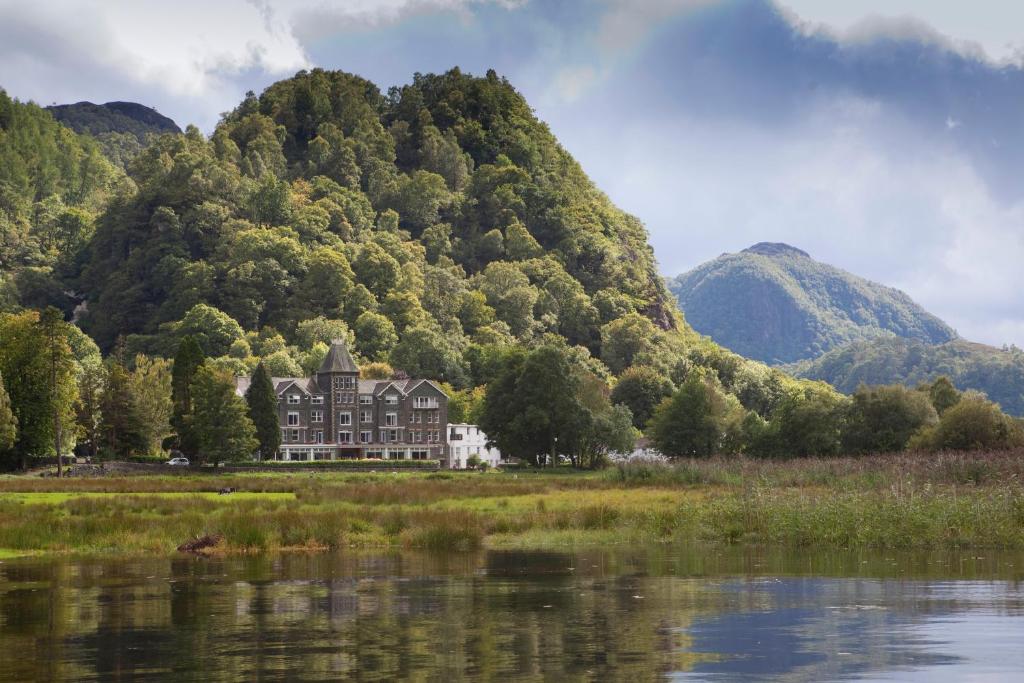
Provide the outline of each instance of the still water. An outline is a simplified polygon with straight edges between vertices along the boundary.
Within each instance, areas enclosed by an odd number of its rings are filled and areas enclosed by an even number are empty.
[[[1024,554],[869,554],[660,547],[645,549],[559,553],[487,552],[461,556],[335,554],[212,559],[186,557],[160,560],[10,560],[0,563],[0,680],[205,681],[313,680],[520,681],[780,680],[1024,681]]]

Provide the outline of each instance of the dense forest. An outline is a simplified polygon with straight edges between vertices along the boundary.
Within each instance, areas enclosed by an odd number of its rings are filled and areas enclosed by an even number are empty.
[[[668,285],[694,328],[730,349],[747,357],[770,363],[787,363],[816,357],[831,349],[851,342],[892,335],[929,343],[942,343],[956,338],[956,333],[937,317],[927,312],[902,292],[867,280],[814,259],[803,251],[785,244],[761,243],[734,254],[725,254],[669,281]]]
[[[850,393],[861,384],[871,385],[897,382],[911,386],[943,376],[950,378],[956,386],[981,390],[1010,414],[1024,417],[1024,352],[1015,347],[999,349],[985,345],[959,340],[937,345],[931,345],[909,340],[887,337],[848,345],[831,351],[816,359],[787,367],[799,376],[827,381],[841,391]]]

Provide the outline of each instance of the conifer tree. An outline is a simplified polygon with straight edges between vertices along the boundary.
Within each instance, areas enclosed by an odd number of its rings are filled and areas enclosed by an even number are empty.
[[[259,442],[259,456],[261,460],[272,458],[279,448],[281,439],[278,415],[277,396],[271,379],[262,361],[253,373],[249,387],[246,392],[245,397],[248,407],[248,414],[256,429],[256,435]]]
[[[0,451],[8,450],[13,447],[17,434],[17,420],[11,408],[10,399],[4,387],[2,375],[0,375]]]
[[[104,449],[107,453],[121,457],[128,457],[144,450],[146,445],[142,425],[135,408],[131,390],[130,375],[118,355],[109,359],[106,364],[107,375],[104,391],[101,400],[101,437]]]
[[[191,456],[197,453],[197,444],[191,429],[193,407],[192,402],[191,385],[197,371],[205,362],[203,351],[196,339],[190,335],[186,335],[180,340],[172,371],[172,385],[173,411],[171,423],[177,437],[177,447],[185,454]]]
[[[204,365],[196,371],[192,386],[192,409],[190,430],[195,439],[198,453],[202,460],[208,460],[214,463],[250,459],[259,446],[254,425],[249,417],[246,402],[236,394],[234,378],[230,373]]]

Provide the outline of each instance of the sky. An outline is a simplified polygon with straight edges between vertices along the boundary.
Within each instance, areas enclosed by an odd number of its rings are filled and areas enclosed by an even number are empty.
[[[1013,0],[564,0],[241,0],[200,1],[50,0],[46,3],[0,0],[0,86],[16,97],[41,103],[138,101],[208,133],[245,93],[314,66],[358,73],[384,88],[409,82],[413,73],[460,69],[481,75],[490,67],[509,78],[603,191],[646,223],[663,275],[676,275],[718,255],[762,241],[787,242],[824,261],[905,291],[972,341],[1024,346],[1024,53],[1024,3]]]

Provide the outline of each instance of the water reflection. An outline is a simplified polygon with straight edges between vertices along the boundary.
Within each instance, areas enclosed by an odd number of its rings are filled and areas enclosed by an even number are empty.
[[[32,560],[0,562],[0,680],[407,680],[484,681],[716,679],[824,680],[850,678],[953,680],[967,675],[1024,673],[1024,593],[1018,583],[1024,555],[922,555],[820,554],[664,547],[654,549],[557,553],[494,552],[442,557],[407,553],[383,555],[293,555],[247,558],[108,561]]]

